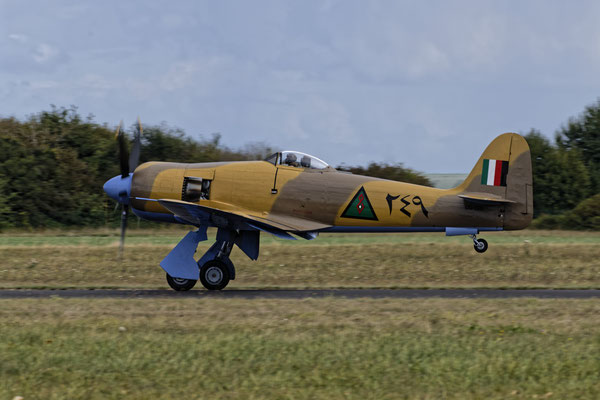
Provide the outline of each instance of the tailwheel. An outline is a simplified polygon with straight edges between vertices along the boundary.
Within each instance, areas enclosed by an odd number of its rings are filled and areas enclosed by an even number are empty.
[[[484,239],[475,239],[477,238],[473,239],[474,243],[474,248],[476,252],[480,253],[484,253],[488,248],[488,244],[486,240]]]
[[[196,280],[180,278],[177,278],[170,276],[167,272],[166,277],[168,283],[171,288],[177,291],[187,291],[193,288],[197,281]]]
[[[226,287],[229,282],[230,278],[229,270],[226,264],[218,259],[207,261],[200,269],[200,280],[204,287],[209,290],[220,290]]]

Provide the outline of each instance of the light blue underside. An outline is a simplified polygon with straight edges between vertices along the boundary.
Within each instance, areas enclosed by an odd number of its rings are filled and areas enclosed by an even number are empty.
[[[319,232],[346,233],[408,233],[431,232],[445,232],[447,236],[467,235],[476,234],[480,232],[497,231],[502,231],[503,227],[364,227],[342,226],[336,226],[325,229]]]

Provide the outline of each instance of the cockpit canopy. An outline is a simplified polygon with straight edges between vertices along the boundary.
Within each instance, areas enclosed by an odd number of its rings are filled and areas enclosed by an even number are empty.
[[[297,151],[283,151],[281,152],[275,153],[265,159],[265,161],[269,162],[275,165],[283,165],[300,168],[306,168],[322,170],[327,168],[330,166],[323,161],[313,156]]]

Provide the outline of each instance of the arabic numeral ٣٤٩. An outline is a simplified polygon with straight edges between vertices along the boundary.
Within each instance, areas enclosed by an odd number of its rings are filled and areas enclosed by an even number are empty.
[[[419,206],[424,215],[428,218],[429,212],[425,206],[420,196],[416,195],[414,196],[410,195],[406,195],[400,199],[400,195],[394,196],[388,193],[386,197],[387,202],[389,207],[390,215],[391,215],[393,208],[393,202],[399,198],[403,205],[399,210],[407,216],[411,218],[411,212],[406,208],[412,205]],[[406,200],[411,197],[412,196],[412,199]]]

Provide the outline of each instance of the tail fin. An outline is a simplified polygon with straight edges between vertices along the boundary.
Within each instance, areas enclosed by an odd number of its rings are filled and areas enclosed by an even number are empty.
[[[531,158],[529,146],[523,137],[515,133],[506,133],[497,137],[485,150],[473,169],[464,182],[455,189],[461,197],[472,198],[488,198],[492,203],[496,199],[504,215],[504,230],[522,229],[528,226],[533,216],[533,198]]]

